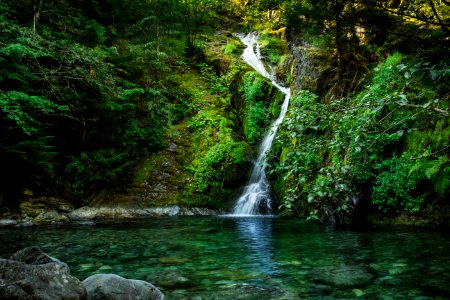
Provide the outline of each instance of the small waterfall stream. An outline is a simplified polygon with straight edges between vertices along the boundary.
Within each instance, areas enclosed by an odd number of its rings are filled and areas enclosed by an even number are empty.
[[[272,214],[272,209],[270,191],[270,187],[265,172],[267,165],[265,157],[266,153],[271,149],[272,143],[279,126],[284,118],[289,104],[290,94],[290,90],[278,84],[275,80],[275,75],[270,74],[264,66],[258,42],[258,35],[254,33],[246,35],[238,35],[242,42],[247,46],[242,55],[242,59],[259,73],[263,76],[271,80],[272,84],[285,94],[285,98],[282,106],[280,115],[272,124],[270,129],[264,138],[259,148],[257,158],[254,163],[249,181],[242,193],[237,200],[232,213],[234,215],[240,216],[251,215]]]

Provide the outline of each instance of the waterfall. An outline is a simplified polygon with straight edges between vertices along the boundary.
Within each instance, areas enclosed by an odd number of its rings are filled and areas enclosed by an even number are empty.
[[[233,215],[249,215],[272,214],[272,209],[270,191],[270,187],[265,172],[267,165],[265,155],[271,149],[272,143],[279,126],[284,118],[289,104],[290,94],[290,90],[278,84],[275,80],[275,75],[268,72],[264,66],[262,59],[258,42],[258,35],[251,33],[247,35],[237,35],[246,46],[241,57],[245,62],[263,76],[271,80],[272,84],[285,94],[284,100],[279,117],[273,122],[270,129],[264,138],[258,150],[258,154],[257,158],[254,162],[250,178],[248,183],[244,188],[242,193],[237,200],[233,210]]]

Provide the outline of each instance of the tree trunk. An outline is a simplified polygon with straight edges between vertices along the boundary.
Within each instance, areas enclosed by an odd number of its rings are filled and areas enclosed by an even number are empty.
[[[37,25],[40,15],[42,7],[42,4],[43,0],[39,0],[39,1],[37,4],[36,2],[34,3],[33,12],[33,37],[35,37],[36,33],[36,29]]]

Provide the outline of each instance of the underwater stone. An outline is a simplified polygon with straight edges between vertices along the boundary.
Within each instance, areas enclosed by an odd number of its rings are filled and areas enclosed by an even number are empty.
[[[374,275],[370,273],[368,269],[358,265],[342,265],[338,266],[332,266],[322,267],[314,269],[311,273],[311,277],[314,282],[322,283],[338,287],[352,287],[369,285],[374,277]]]

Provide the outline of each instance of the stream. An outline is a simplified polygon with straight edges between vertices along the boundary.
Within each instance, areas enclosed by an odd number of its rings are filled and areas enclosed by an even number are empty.
[[[49,254],[67,263],[73,275],[82,280],[95,273],[113,273],[129,278],[145,280],[157,285],[169,299],[353,299],[359,297],[369,299],[450,299],[450,240],[448,235],[406,228],[402,229],[368,230],[361,231],[338,229],[297,219],[288,219],[276,217],[167,217],[120,223],[98,223],[92,226],[75,225],[28,228],[0,228],[0,257],[7,258],[16,251],[28,246],[37,245]]]

